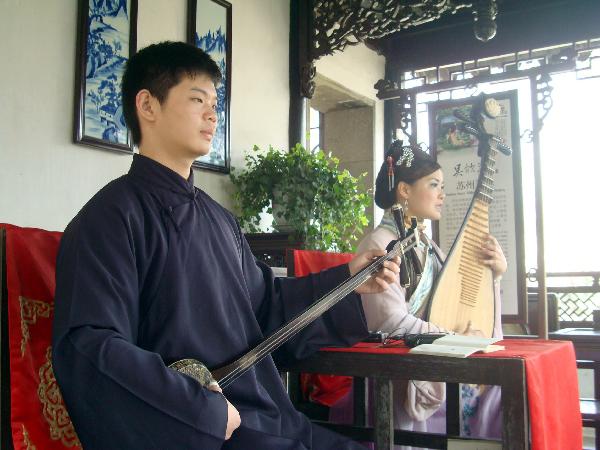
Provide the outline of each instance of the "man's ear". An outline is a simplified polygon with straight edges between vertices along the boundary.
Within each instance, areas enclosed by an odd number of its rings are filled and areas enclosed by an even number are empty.
[[[159,103],[155,97],[146,89],[142,89],[137,93],[136,98],[136,107],[137,113],[139,118],[153,123],[156,119],[156,114],[158,111],[158,107]]]

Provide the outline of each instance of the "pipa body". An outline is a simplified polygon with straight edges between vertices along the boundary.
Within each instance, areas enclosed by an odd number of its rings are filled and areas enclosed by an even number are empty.
[[[465,331],[470,321],[472,329],[480,330],[486,337],[491,337],[495,326],[495,309],[493,275],[492,270],[480,262],[480,252],[483,237],[489,232],[489,223],[488,219],[489,205],[476,197],[472,203],[458,234],[449,252],[436,282],[430,305],[428,320],[433,323],[446,329],[459,332]]]

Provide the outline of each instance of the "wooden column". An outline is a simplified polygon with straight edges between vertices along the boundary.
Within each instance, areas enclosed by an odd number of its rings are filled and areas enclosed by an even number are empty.
[[[307,104],[307,100],[302,91],[302,67],[309,61],[310,29],[310,9],[312,6],[312,1],[302,0],[290,0],[290,24],[289,47],[289,72],[290,76],[289,81],[290,96],[289,123],[288,133],[289,139],[289,148],[292,148],[297,143],[306,144],[305,140]]]
[[[537,255],[538,308],[538,334],[540,338],[548,339],[547,297],[545,259],[544,240],[543,201],[543,191],[540,142],[540,133],[542,125],[539,113],[538,86],[537,77],[531,75],[530,83],[532,114],[532,136],[534,164],[536,215]]]

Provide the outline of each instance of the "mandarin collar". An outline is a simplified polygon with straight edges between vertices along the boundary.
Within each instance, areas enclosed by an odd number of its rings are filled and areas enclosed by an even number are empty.
[[[195,193],[193,172],[190,168],[190,174],[187,180],[174,171],[158,162],[148,157],[138,154],[134,154],[132,163],[129,172],[131,176],[138,178],[156,187],[166,189],[173,192],[190,195]]]

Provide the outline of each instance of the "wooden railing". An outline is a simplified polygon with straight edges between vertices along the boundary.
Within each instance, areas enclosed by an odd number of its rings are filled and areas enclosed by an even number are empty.
[[[560,324],[560,328],[579,327],[591,327],[593,320],[593,311],[600,308],[600,272],[588,271],[590,272],[550,272],[546,274],[547,282],[547,292],[555,294],[558,298],[558,312]],[[536,276],[534,272],[530,272],[528,279],[530,283],[528,287],[528,292],[533,293],[537,293]]]

